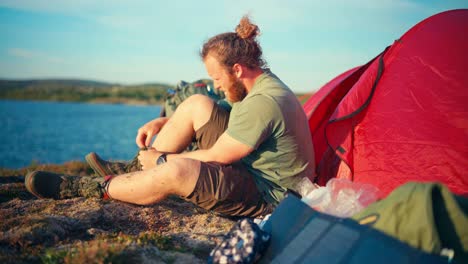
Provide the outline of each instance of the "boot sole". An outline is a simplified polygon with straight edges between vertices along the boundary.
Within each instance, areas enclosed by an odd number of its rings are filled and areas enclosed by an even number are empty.
[[[44,171],[35,171],[28,173],[25,177],[25,186],[28,191],[32,194],[38,198],[43,199],[53,198],[54,199],[60,199],[60,187],[63,181],[63,179],[61,175],[55,173]]]
[[[38,172],[39,171],[35,171],[28,173],[25,178],[25,186],[28,191],[35,196],[39,198],[43,199],[44,197],[38,194],[34,188],[34,177]]]
[[[97,160],[96,154],[93,152],[85,156],[85,159],[90,167],[96,172],[99,176],[104,177],[111,174],[112,173],[108,173],[107,171]]]

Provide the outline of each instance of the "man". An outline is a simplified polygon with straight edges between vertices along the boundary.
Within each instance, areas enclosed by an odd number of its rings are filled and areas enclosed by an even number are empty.
[[[64,176],[45,172],[33,172],[27,175],[25,183],[29,191],[39,197],[65,198],[76,196],[109,197],[126,202],[145,205],[156,203],[170,194],[175,194],[201,207],[225,215],[256,217],[270,213],[289,190],[295,191],[303,177],[315,177],[314,153],[306,116],[300,104],[288,87],[265,67],[261,49],[256,39],[260,29],[244,16],[234,32],[220,34],[208,40],[204,45],[200,53],[209,76],[213,79],[215,88],[222,90],[233,105],[230,113],[219,107],[205,95],[194,95],[182,103],[171,118],[158,118],[149,122],[139,129],[136,142],[139,147],[149,147],[154,135],[158,135],[150,148],[140,153],[138,158],[143,170],[117,176],[110,175],[99,181],[89,177]],[[201,149],[191,152],[183,152],[194,137]]]

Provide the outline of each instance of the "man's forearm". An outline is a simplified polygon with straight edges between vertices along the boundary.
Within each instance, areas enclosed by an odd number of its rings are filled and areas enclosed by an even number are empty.
[[[191,152],[186,152],[178,154],[171,154],[167,156],[169,161],[172,158],[188,158],[197,160],[205,162],[215,162],[223,164],[230,164],[239,160],[246,156],[253,151],[253,148],[249,146],[239,142],[228,135],[229,134],[224,133],[211,148],[207,149],[199,150]]]
[[[168,122],[170,118],[168,117],[158,117],[153,120],[154,121],[159,122],[161,126],[161,128]]]
[[[230,163],[222,159],[224,158],[221,156],[223,155],[217,155],[210,149],[203,149],[205,150],[200,150],[185,152],[177,154],[170,154],[166,156],[168,160],[176,158],[186,158],[193,159],[205,162],[216,162],[224,164]]]

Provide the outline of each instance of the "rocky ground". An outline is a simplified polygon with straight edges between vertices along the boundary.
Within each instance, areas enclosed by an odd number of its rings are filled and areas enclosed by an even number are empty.
[[[34,165],[18,170],[0,169],[0,263],[204,263],[213,247],[230,228],[234,224],[233,220],[220,217],[196,207],[176,197],[171,197],[156,205],[150,206],[138,206],[115,201],[106,201],[95,199],[76,198],[67,200],[37,199],[24,188],[24,176],[28,171],[40,169],[75,175],[86,175],[93,172],[86,164],[79,162],[70,162],[62,165]]]

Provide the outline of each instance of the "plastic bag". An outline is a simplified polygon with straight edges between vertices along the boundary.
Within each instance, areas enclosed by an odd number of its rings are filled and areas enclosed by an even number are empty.
[[[333,178],[327,182],[326,187],[320,187],[312,191],[307,195],[303,197],[302,201],[318,211],[339,217],[349,217],[359,212],[370,204],[376,201],[378,197],[378,188],[375,187],[369,184],[358,183],[343,179],[339,179]]]
[[[300,197],[305,197],[311,192],[319,187],[319,186],[314,184],[308,177],[303,177],[297,184],[295,190],[302,196]]]

